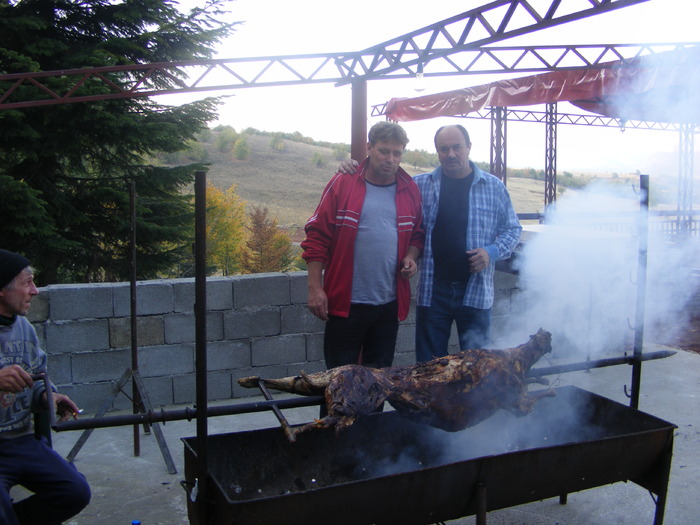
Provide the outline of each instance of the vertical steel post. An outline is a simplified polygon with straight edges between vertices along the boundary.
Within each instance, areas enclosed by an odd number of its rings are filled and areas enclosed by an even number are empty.
[[[136,209],[135,204],[136,200],[135,181],[132,180],[129,185],[130,205],[130,238],[129,255],[130,277],[130,314],[131,370],[133,372],[138,370],[138,350],[137,327],[137,300],[136,271]],[[136,381],[132,381],[132,410],[134,414],[141,412],[141,397]],[[139,424],[133,425],[133,444],[134,456],[138,457],[140,454],[140,443]]]
[[[194,309],[195,317],[195,337],[196,395],[197,463],[197,491],[195,495],[197,514],[199,518],[199,525],[207,525],[209,516],[208,501],[208,460],[207,447],[208,435],[207,402],[208,393],[207,386],[206,310],[206,172],[198,170],[195,174],[195,301]]]
[[[639,405],[644,331],[647,261],[648,227],[649,185],[649,175],[640,175],[640,210],[638,224],[638,259],[637,282],[637,292],[633,356],[630,407],[636,409]]]
[[[478,482],[476,489],[476,525],[486,525],[487,515],[487,486],[482,482]]]
[[[351,158],[358,161],[365,160],[367,153],[367,84],[366,80],[356,80],[352,82],[352,96],[351,100],[352,104],[351,113]]]
[[[551,103],[546,105],[546,125],[545,132],[546,136],[545,169],[545,184],[544,203],[545,209],[556,200],[556,176],[557,168],[556,164],[557,130],[557,107],[556,103]]]
[[[679,162],[677,228],[677,233],[690,235],[692,232],[693,180],[694,170],[693,162],[694,156],[694,124],[682,123],[679,127]]]
[[[491,150],[490,167],[491,173],[497,177],[505,184],[507,184],[507,107],[491,107]]]

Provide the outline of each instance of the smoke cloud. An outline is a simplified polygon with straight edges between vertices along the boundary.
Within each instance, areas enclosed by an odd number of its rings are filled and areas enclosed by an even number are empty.
[[[618,355],[631,348],[634,338],[637,309],[640,273],[640,227],[640,196],[638,184],[631,185],[597,183],[580,192],[568,192],[561,197],[548,215],[546,223],[526,229],[523,236],[524,250],[520,265],[518,311],[526,312],[525,316],[512,318],[503,332],[513,341],[501,341],[501,347],[520,339],[540,327],[553,333],[553,357],[597,358],[605,354]],[[645,309],[644,324],[645,341],[653,340],[658,328],[681,330],[688,320],[686,304],[697,291],[699,279],[692,279],[692,262],[699,259],[698,241],[680,236],[663,235],[659,230],[657,218],[649,217],[646,265],[646,294],[641,306]]]

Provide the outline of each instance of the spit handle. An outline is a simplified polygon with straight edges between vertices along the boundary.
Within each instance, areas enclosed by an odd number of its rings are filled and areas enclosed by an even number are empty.
[[[54,430],[56,430],[57,424],[55,406],[54,408],[53,392],[48,374],[44,373],[32,375],[32,380],[37,381],[43,381],[45,386],[46,398],[49,413],[49,417],[50,427]]]

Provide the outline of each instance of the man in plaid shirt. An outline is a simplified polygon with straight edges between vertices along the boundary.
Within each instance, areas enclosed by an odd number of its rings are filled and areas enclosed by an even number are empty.
[[[486,347],[490,339],[491,312],[494,296],[494,274],[496,261],[508,258],[518,243],[522,229],[505,186],[498,178],[479,169],[469,158],[471,144],[467,130],[459,124],[440,128],[435,135],[435,144],[440,163],[439,167],[430,173],[419,175],[414,178],[421,192],[426,240],[420,268],[416,316],[416,358],[420,362],[446,355],[452,322],[456,322],[461,350]]]

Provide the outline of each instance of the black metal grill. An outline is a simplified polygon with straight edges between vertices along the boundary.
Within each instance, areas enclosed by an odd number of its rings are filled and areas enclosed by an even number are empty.
[[[331,431],[315,431],[300,435],[297,443],[290,443],[279,428],[209,436],[207,442],[209,480],[206,498],[210,523],[223,524],[316,523],[324,521],[347,525],[392,523],[427,524],[472,515],[483,517],[486,512],[621,481],[632,481],[657,494],[655,525],[662,524],[671,460],[674,425],[589,392],[573,387],[556,389],[557,396],[541,400],[532,414],[518,419],[503,412],[481,424],[458,433],[449,433],[408,421],[392,411],[363,417],[338,437]],[[194,484],[197,470],[197,439],[184,438],[186,483]],[[189,501],[191,523],[199,524],[195,504]]]

